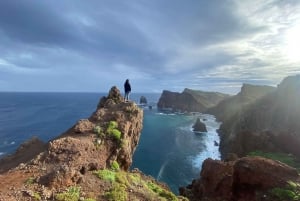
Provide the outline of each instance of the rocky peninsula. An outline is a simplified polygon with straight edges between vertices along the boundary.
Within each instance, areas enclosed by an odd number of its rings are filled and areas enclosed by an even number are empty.
[[[184,198],[177,197],[170,191],[166,185],[158,182],[151,177],[145,175],[138,170],[129,171],[132,161],[132,156],[138,144],[142,127],[143,115],[143,111],[134,102],[124,102],[119,90],[115,87],[112,87],[107,97],[101,98],[96,110],[89,118],[80,120],[71,128],[56,138],[47,143],[42,142],[36,138],[29,141],[20,146],[16,153],[3,158],[0,162],[0,200],[6,201],[23,200],[53,200],[64,201],[83,200],[87,201],[98,200],[117,200],[121,201],[132,200],[184,200]]]

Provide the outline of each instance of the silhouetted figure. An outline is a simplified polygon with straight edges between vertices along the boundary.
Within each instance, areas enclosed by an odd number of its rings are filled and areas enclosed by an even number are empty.
[[[129,79],[126,79],[125,83],[124,83],[125,97],[124,96],[125,101],[128,101],[129,99],[129,94],[131,91],[131,86],[129,82]]]

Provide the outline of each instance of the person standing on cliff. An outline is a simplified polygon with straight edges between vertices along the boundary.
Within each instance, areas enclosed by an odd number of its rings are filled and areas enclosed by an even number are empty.
[[[131,91],[131,86],[129,82],[129,79],[126,79],[125,83],[124,83],[125,97],[124,96],[125,101],[128,101],[129,99],[129,94]]]

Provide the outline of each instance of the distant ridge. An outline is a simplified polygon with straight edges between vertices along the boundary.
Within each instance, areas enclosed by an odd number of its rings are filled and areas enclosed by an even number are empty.
[[[224,121],[237,113],[242,111],[246,106],[254,102],[260,98],[274,91],[277,88],[273,87],[264,85],[259,85],[243,84],[241,88],[241,90],[238,94],[231,97],[222,101],[217,105],[214,107],[208,109],[207,112],[216,116],[219,121]]]
[[[209,108],[214,106],[216,105],[223,100],[231,96],[227,95],[229,94],[225,94],[217,92],[206,92],[198,90],[194,90],[186,88],[183,92],[179,93],[180,92],[173,92],[165,90],[162,93],[157,105],[159,109],[164,110],[170,110],[174,112],[202,112]]]

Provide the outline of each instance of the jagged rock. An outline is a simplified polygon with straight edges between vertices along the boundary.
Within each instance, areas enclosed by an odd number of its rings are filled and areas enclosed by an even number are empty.
[[[140,138],[140,134],[142,129],[143,111],[133,102],[124,102],[122,97],[118,89],[114,87],[110,90],[108,97],[102,98],[96,111],[87,119],[82,120],[64,133],[46,144],[34,139],[29,143],[25,143],[16,153],[21,160],[11,161],[17,157],[14,155],[10,158],[1,161],[0,168],[7,167],[0,176],[0,200],[25,200],[29,197],[21,191],[32,192],[41,192],[42,200],[55,200],[54,195],[65,190],[70,186],[76,186],[81,188],[80,196],[92,195],[92,198],[99,200],[107,200],[103,196],[108,190],[112,188],[111,183],[98,178],[94,174],[94,170],[105,169],[111,169],[112,162],[117,162],[121,171],[128,171],[132,163],[132,157]],[[135,200],[148,200],[148,193],[153,194],[151,200],[158,200],[160,195],[155,195],[147,189],[141,189],[145,186],[131,188],[137,184],[130,184],[130,196]],[[142,175],[142,173],[134,173],[133,177],[139,177],[139,181],[154,183],[164,189],[166,193],[170,193],[169,189],[152,178]],[[122,133],[118,138],[108,132],[108,127],[113,123],[116,133]],[[28,150],[38,150],[38,152],[30,151],[24,160],[24,155]],[[94,125],[99,126],[99,133],[94,131]],[[25,184],[29,178],[33,183],[29,185]],[[51,192],[51,198],[47,193],[47,197],[43,192]],[[13,186],[16,193],[12,193],[11,186]],[[37,144],[41,144],[41,148],[37,149]],[[6,164],[1,163],[5,160]]]
[[[78,121],[74,128],[74,131],[77,133],[84,133],[92,131],[94,127],[94,124],[87,119],[82,119]]]
[[[124,100],[119,89],[115,86],[113,86],[110,90],[108,95],[107,97],[103,97],[101,98],[99,103],[97,107],[99,110],[99,108],[108,107],[108,108],[116,104],[119,104],[123,102]]]
[[[193,131],[196,132],[207,132],[206,125],[202,122],[201,122],[200,118],[197,118],[197,119],[194,125],[193,126]]]
[[[200,179],[194,180],[193,183],[185,188],[180,188],[180,194],[186,196],[192,201],[217,200],[230,201],[234,200],[241,201],[249,201],[262,200],[269,196],[269,190],[275,187],[284,187],[287,181],[296,181],[299,177],[297,170],[279,162],[259,157],[246,157],[236,160],[237,161],[223,162],[218,160],[208,159],[204,161],[200,175]]]
[[[140,104],[145,104],[146,105],[147,104],[147,100],[145,96],[141,96],[140,99]]]

